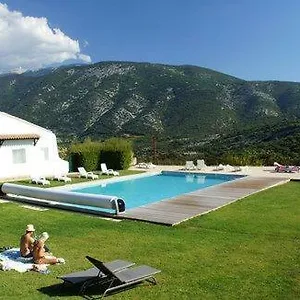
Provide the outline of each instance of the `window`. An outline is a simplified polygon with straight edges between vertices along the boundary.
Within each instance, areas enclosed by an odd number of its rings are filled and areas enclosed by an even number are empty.
[[[26,163],[26,150],[24,149],[14,149],[13,151],[12,149],[13,163],[14,164],[19,164]]]
[[[45,148],[41,148],[41,150],[43,153],[44,160],[47,161],[49,160],[49,150],[46,146]]]

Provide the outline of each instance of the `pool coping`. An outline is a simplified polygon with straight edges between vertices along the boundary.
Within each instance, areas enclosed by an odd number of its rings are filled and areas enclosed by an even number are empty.
[[[48,190],[62,190],[71,191],[75,189],[78,189],[88,187],[96,186],[98,185],[111,183],[116,182],[125,181],[131,179],[147,177],[160,174],[162,172],[160,171],[156,171],[154,172],[148,172],[136,174],[127,175],[123,176],[116,176],[105,179],[99,179],[97,180],[89,181],[61,186],[53,187],[48,188]]]

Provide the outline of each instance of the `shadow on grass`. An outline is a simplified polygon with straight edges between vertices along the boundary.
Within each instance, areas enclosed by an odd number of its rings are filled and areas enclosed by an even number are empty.
[[[96,283],[90,286],[82,294],[80,290],[81,285],[75,285],[63,283],[52,285],[45,287],[39,288],[38,291],[50,297],[63,297],[80,296],[86,299],[97,299],[101,298],[105,291],[109,287],[110,283],[102,284],[98,284]],[[141,283],[136,283],[129,286],[110,292],[105,296],[111,296],[118,293],[131,289],[139,285],[144,285]]]
[[[58,284],[57,284],[44,287],[37,289],[40,292],[51,297],[55,297],[62,296],[60,297],[75,296],[80,296],[80,287],[78,286],[67,285],[62,283]]]

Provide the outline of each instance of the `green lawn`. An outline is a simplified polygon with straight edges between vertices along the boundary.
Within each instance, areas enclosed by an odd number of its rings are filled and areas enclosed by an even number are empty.
[[[21,273],[0,271],[1,292],[0,299],[47,299],[51,297],[58,299],[80,299],[73,288],[62,287],[56,276],[91,267],[84,255],[89,255],[107,261],[118,259],[132,260],[138,264],[146,264],[163,270],[156,277],[158,281],[158,286],[142,285],[109,297],[113,299],[256,299],[300,299],[300,183],[291,182],[249,197],[209,214],[191,220],[175,227],[168,227],[132,221],[115,222],[92,216],[52,209],[42,212],[25,209],[14,203],[0,204],[1,246],[10,245],[18,246],[19,237],[28,223],[34,224],[38,232],[48,231],[50,235],[49,245],[54,254],[66,259],[66,265],[51,266],[49,276],[33,272]]]

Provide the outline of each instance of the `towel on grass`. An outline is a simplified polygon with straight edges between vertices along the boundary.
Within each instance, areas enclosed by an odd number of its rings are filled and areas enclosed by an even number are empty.
[[[37,271],[41,273],[49,273],[48,269],[46,264],[42,264],[38,265],[33,263],[33,258],[25,258],[21,256],[19,248],[11,248],[0,253],[0,269],[4,270],[5,271],[11,270],[15,270],[19,272],[25,272],[30,270]]]

